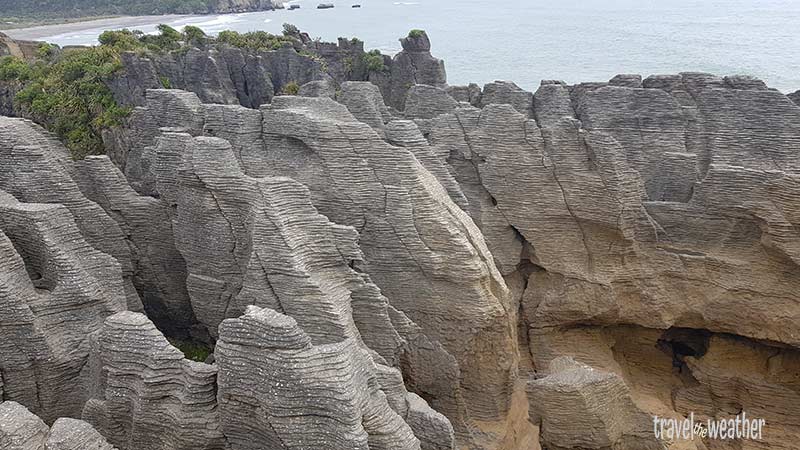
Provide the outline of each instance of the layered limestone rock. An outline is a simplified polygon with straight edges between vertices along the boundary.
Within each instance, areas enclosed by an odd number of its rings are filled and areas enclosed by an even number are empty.
[[[220,367],[220,404],[225,432],[233,449],[256,449],[265,446],[277,449],[302,448],[356,449],[419,449],[420,445],[410,428],[390,406],[370,367],[371,359],[352,337],[325,342],[305,334],[294,319],[273,310],[249,307],[244,316],[224,321],[220,328],[220,338],[216,350],[216,359]]]
[[[346,106],[352,115],[361,122],[365,123],[371,126],[380,136],[385,137],[385,124],[393,118],[383,99],[377,86],[371,83],[365,82],[347,82],[342,84],[340,93],[337,97],[338,101]]]
[[[119,103],[139,106],[146,105],[146,90],[168,87],[195,92],[205,103],[238,104],[254,108],[266,103],[288,83],[293,82],[300,84],[329,77],[320,62],[308,56],[302,55],[290,46],[271,51],[255,51],[224,46],[208,49],[192,48],[188,52],[141,56],[131,52],[121,54],[123,70],[107,82]]]
[[[370,80],[379,86],[383,95],[386,104],[399,110],[404,110],[407,92],[416,84],[423,84],[442,88],[446,87],[446,73],[443,61],[431,56],[431,44],[426,32],[419,34],[411,35],[400,39],[402,50],[393,57],[388,68],[388,74],[376,73],[370,73]]]
[[[226,442],[220,429],[220,422],[216,399],[216,366],[184,359],[182,352],[171,345],[144,315],[132,312],[121,312],[108,318],[102,328],[92,336],[92,356],[88,369],[93,378],[92,397],[83,408],[82,417],[121,450],[158,449],[187,449],[221,450],[226,448]]]
[[[0,372],[3,382],[2,399],[20,403],[49,422],[63,416],[79,416],[91,382],[84,369],[89,356],[88,335],[98,330],[106,317],[125,309],[124,283],[120,266],[115,259],[96,250],[84,239],[69,210],[62,205],[22,203],[0,190],[0,331]]]
[[[61,204],[69,210],[84,239],[98,251],[113,256],[122,268],[129,308],[141,310],[141,301],[134,287],[131,253],[122,230],[98,205],[85,197],[72,177],[74,170],[67,149],[53,137],[38,126],[27,120],[0,117],[0,190],[7,192],[21,202],[34,203]]]
[[[582,338],[592,327],[636,324],[647,329],[666,330],[675,327],[702,329],[797,345],[797,328],[776,311],[792,311],[797,284],[795,279],[776,275],[796,271],[793,195],[797,169],[792,150],[800,138],[800,110],[781,94],[752,79],[718,78],[703,74],[651,77],[636,88],[635,77],[618,77],[610,83],[570,87],[558,82],[545,82],[533,98],[535,122],[507,105],[487,105],[481,110],[464,107],[440,117],[430,136],[438,154],[445,154],[469,202],[469,209],[510,287],[519,276],[528,278],[521,304],[535,364],[544,368],[558,355],[573,355],[594,366],[611,365],[597,354],[590,359],[586,348],[598,348],[599,342]],[[646,411],[673,411],[667,398],[661,403],[641,403]],[[632,391],[641,388],[642,377],[626,379]]]
[[[493,104],[508,104],[514,107],[518,111],[523,114],[530,117],[533,110],[533,94],[518,87],[515,83],[508,81],[495,81],[484,86],[480,99],[481,107]]]
[[[787,95],[794,103],[800,105],[800,90],[796,91]]]
[[[20,404],[12,401],[0,402],[0,448],[7,450],[43,450],[47,439],[48,427],[43,421]]]
[[[196,322],[186,287],[186,264],[176,247],[168,205],[153,198],[139,195],[129,186],[124,176],[106,156],[91,156],[76,163],[78,184],[85,195],[98,204],[117,222],[129,240],[134,262],[134,283],[140,291],[146,314],[163,332],[167,332],[173,337],[187,338]]]
[[[439,360],[440,372],[460,371],[461,382],[441,393],[441,385],[419,386],[429,395],[434,408],[447,414],[462,435],[468,435],[467,423],[473,420],[502,420],[506,415],[516,369],[515,336],[508,320],[507,288],[497,272],[480,234],[465,213],[455,205],[433,175],[423,168],[411,152],[387,144],[367,125],[356,121],[344,107],[324,98],[279,97],[268,107],[263,108],[265,153],[262,163],[246,165],[248,172],[257,175],[287,175],[308,186],[314,206],[335,222],[353,226],[360,231],[362,249],[365,255],[364,269],[380,287],[393,306],[403,311],[454,356],[460,368],[446,368],[447,360]],[[445,292],[461,292],[457,301]]]
[[[68,418],[59,418],[50,428],[39,418],[23,406],[13,401],[0,402],[0,449],[9,450],[116,450],[89,424],[80,420]]]
[[[547,376],[529,381],[528,388],[531,420],[541,425],[541,443],[547,449],[591,449],[634,448],[644,450],[658,450],[663,448],[652,433],[652,420],[637,409],[630,397],[629,390],[622,378],[615,374],[594,369],[586,365],[575,362],[572,358],[560,357],[551,361]]]

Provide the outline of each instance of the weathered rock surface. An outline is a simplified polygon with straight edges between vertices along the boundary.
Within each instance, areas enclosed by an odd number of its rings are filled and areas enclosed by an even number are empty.
[[[101,330],[93,336],[92,357],[88,369],[93,378],[93,396],[83,407],[82,417],[121,450],[158,449],[184,449],[221,450],[226,448],[225,440],[220,430],[219,416],[216,401],[216,366],[186,360],[180,350],[172,346],[144,315],[132,312],[122,312],[108,318]]]
[[[20,404],[12,401],[0,402],[0,449],[7,450],[43,450],[46,442],[48,431],[48,427],[43,421]]]
[[[431,56],[431,44],[427,34],[423,32],[421,36],[415,37],[410,36],[400,39],[403,50],[396,54],[392,59],[388,68],[389,72],[388,76],[374,73],[370,74],[370,80],[379,86],[385,100],[386,104],[399,110],[404,110],[407,92],[416,84],[423,84],[442,88],[446,87],[446,73],[443,61]]]
[[[576,362],[572,358],[563,357],[552,360],[546,377],[531,380],[528,387],[531,421],[540,423],[542,444],[547,449],[590,449],[635,448],[645,450],[663,448],[652,433],[652,420],[636,408],[621,377],[615,374],[598,370]]]
[[[139,195],[129,186],[124,176],[106,156],[91,156],[76,163],[78,184],[85,195],[98,204],[117,222],[129,240],[134,262],[134,283],[141,295],[147,316],[158,325],[159,329],[175,337],[188,337],[196,321],[186,288],[186,264],[176,247],[168,205],[153,198]]]
[[[800,90],[799,90],[792,93],[788,94],[788,98],[790,98],[794,103],[799,105],[800,107]]]
[[[34,203],[63,204],[71,213],[83,237],[97,250],[114,257],[122,268],[129,308],[141,310],[141,302],[132,282],[133,270],[130,250],[121,229],[99,206],[85,197],[72,177],[73,168],[67,151],[55,138],[30,121],[0,117],[0,190],[7,192],[21,202]]]
[[[384,393],[378,389],[377,379],[369,367],[371,359],[353,338],[319,340],[303,332],[295,320],[274,310],[249,307],[243,317],[224,321],[220,328],[220,337],[216,351],[216,360],[220,367],[220,404],[224,429],[233,449],[256,449],[265,446],[277,449],[302,448],[358,449],[420,449],[420,444],[407,424],[389,406]]]
[[[0,190],[0,340],[0,372],[3,382],[3,399],[20,403],[49,422],[63,416],[78,416],[83,403],[87,399],[90,380],[84,370],[89,354],[88,335],[98,330],[106,317],[125,309],[126,303],[121,267],[114,258],[98,251],[85,241],[69,210],[62,205],[22,203]]]
[[[518,87],[515,83],[508,81],[495,81],[484,86],[480,99],[481,107],[492,104],[508,104],[514,107],[518,111],[523,114],[530,117],[532,112],[533,104],[533,94]]]
[[[290,46],[272,51],[253,51],[230,47],[223,47],[219,49],[202,49],[194,48],[183,54],[176,53],[142,56],[130,52],[122,54],[123,71],[107,82],[119,103],[140,106],[146,103],[145,93],[149,89],[171,88],[182,89],[196,93],[206,103],[239,104],[247,107],[256,108],[267,102],[289,82],[300,84],[329,77],[318,61],[299,53]]]
[[[466,423],[472,419],[501,420],[506,414],[515,372],[515,341],[507,320],[507,289],[496,269],[473,222],[452,201],[433,175],[422,167],[410,152],[387,144],[367,125],[356,121],[344,107],[327,99],[280,97],[263,109],[266,153],[263,163],[247,166],[249,172],[259,175],[287,175],[307,185],[314,205],[335,222],[353,226],[360,231],[365,260],[364,269],[379,286],[394,307],[402,310],[432,338],[442,343],[460,365],[461,386],[450,386],[450,392],[429,392],[434,407],[448,415],[459,433],[467,434]],[[455,288],[457,283],[460,294],[458,302],[444,294]]]

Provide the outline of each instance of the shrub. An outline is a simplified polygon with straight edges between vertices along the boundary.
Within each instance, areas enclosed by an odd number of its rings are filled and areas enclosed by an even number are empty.
[[[18,74],[18,79],[27,81],[24,88],[17,93],[16,101],[29,112],[36,121],[58,135],[71,151],[74,158],[79,159],[91,154],[104,154],[104,149],[101,136],[102,130],[119,124],[128,113],[130,109],[119,106],[104,81],[121,68],[118,52],[112,47],[100,46],[73,50],[66,52],[56,61],[50,64],[39,62],[28,65],[29,70],[28,74]]]
[[[364,54],[363,57],[364,62],[368,70],[372,72],[382,72],[388,70],[384,63],[384,57],[379,50],[373,50],[369,52]]]
[[[281,91],[282,95],[296,95],[299,93],[300,87],[295,81],[291,81],[285,85]]]
[[[123,30],[106,31],[101,34],[98,39],[101,45],[112,47],[120,51],[129,51],[144,47],[143,46],[139,39],[143,36],[143,33],[139,31],[133,31],[126,29],[121,29]]]
[[[201,28],[194,26],[188,25],[184,27],[182,35],[185,43],[196,47],[200,47],[204,46],[208,42],[208,38],[205,32]]]
[[[283,23],[283,35],[286,36],[297,36],[300,34],[300,30],[295,25],[287,23]]]
[[[168,340],[172,346],[180,350],[184,355],[186,359],[197,362],[205,362],[214,350],[206,344],[175,339],[168,339]]]
[[[425,31],[420,29],[413,29],[409,32],[408,37],[413,38],[419,38],[425,35]]]
[[[11,56],[8,56],[0,58],[0,81],[12,81],[25,82],[31,79],[33,72],[32,68],[23,60],[17,57]]]
[[[161,76],[159,77],[160,83],[164,89],[171,89],[171,82],[169,78],[165,76]]]
[[[217,37],[217,42],[221,44],[225,44],[240,48],[265,51],[268,50],[276,50],[282,47],[286,44],[293,44],[295,41],[289,37],[273,35],[263,31],[259,31],[244,33],[240,33],[233,31],[221,31]]]

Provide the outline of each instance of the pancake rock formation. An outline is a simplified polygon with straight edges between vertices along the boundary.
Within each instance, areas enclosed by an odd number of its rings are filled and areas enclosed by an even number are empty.
[[[699,450],[794,449],[800,429],[800,159],[800,111],[796,94],[784,95],[752,77],[688,73],[648,76],[621,74],[606,82],[571,85],[548,79],[533,93],[507,81],[448,87],[443,62],[431,56],[428,35],[416,29],[401,41],[404,49],[377,71],[346,58],[364,55],[363,42],[320,43],[297,31],[297,44],[322,56],[328,68],[288,47],[259,55],[235,49],[194,49],[177,58],[124,55],[125,71],[111,82],[118,98],[134,107],[123,125],[104,134],[107,154],[74,161],[53,136],[28,120],[0,117],[0,449],[241,450],[357,449],[362,450]],[[693,440],[659,433],[658,420],[730,421],[742,414],[765,423],[759,439],[725,438],[699,432]],[[281,95],[281,87],[294,80],[300,95]],[[160,89],[160,75],[186,90]]]

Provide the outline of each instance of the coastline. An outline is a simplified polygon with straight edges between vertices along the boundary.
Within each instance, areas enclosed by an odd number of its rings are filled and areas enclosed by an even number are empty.
[[[71,32],[77,32],[85,29],[102,28],[100,27],[119,28],[146,25],[155,22],[159,20],[168,21],[199,17],[204,17],[198,14],[192,15],[180,15],[174,14],[172,15],[132,16],[117,16],[111,17],[79,19],[71,22],[37,25],[19,28],[4,29],[0,28],[1,32],[16,40],[39,40],[43,38]]]

